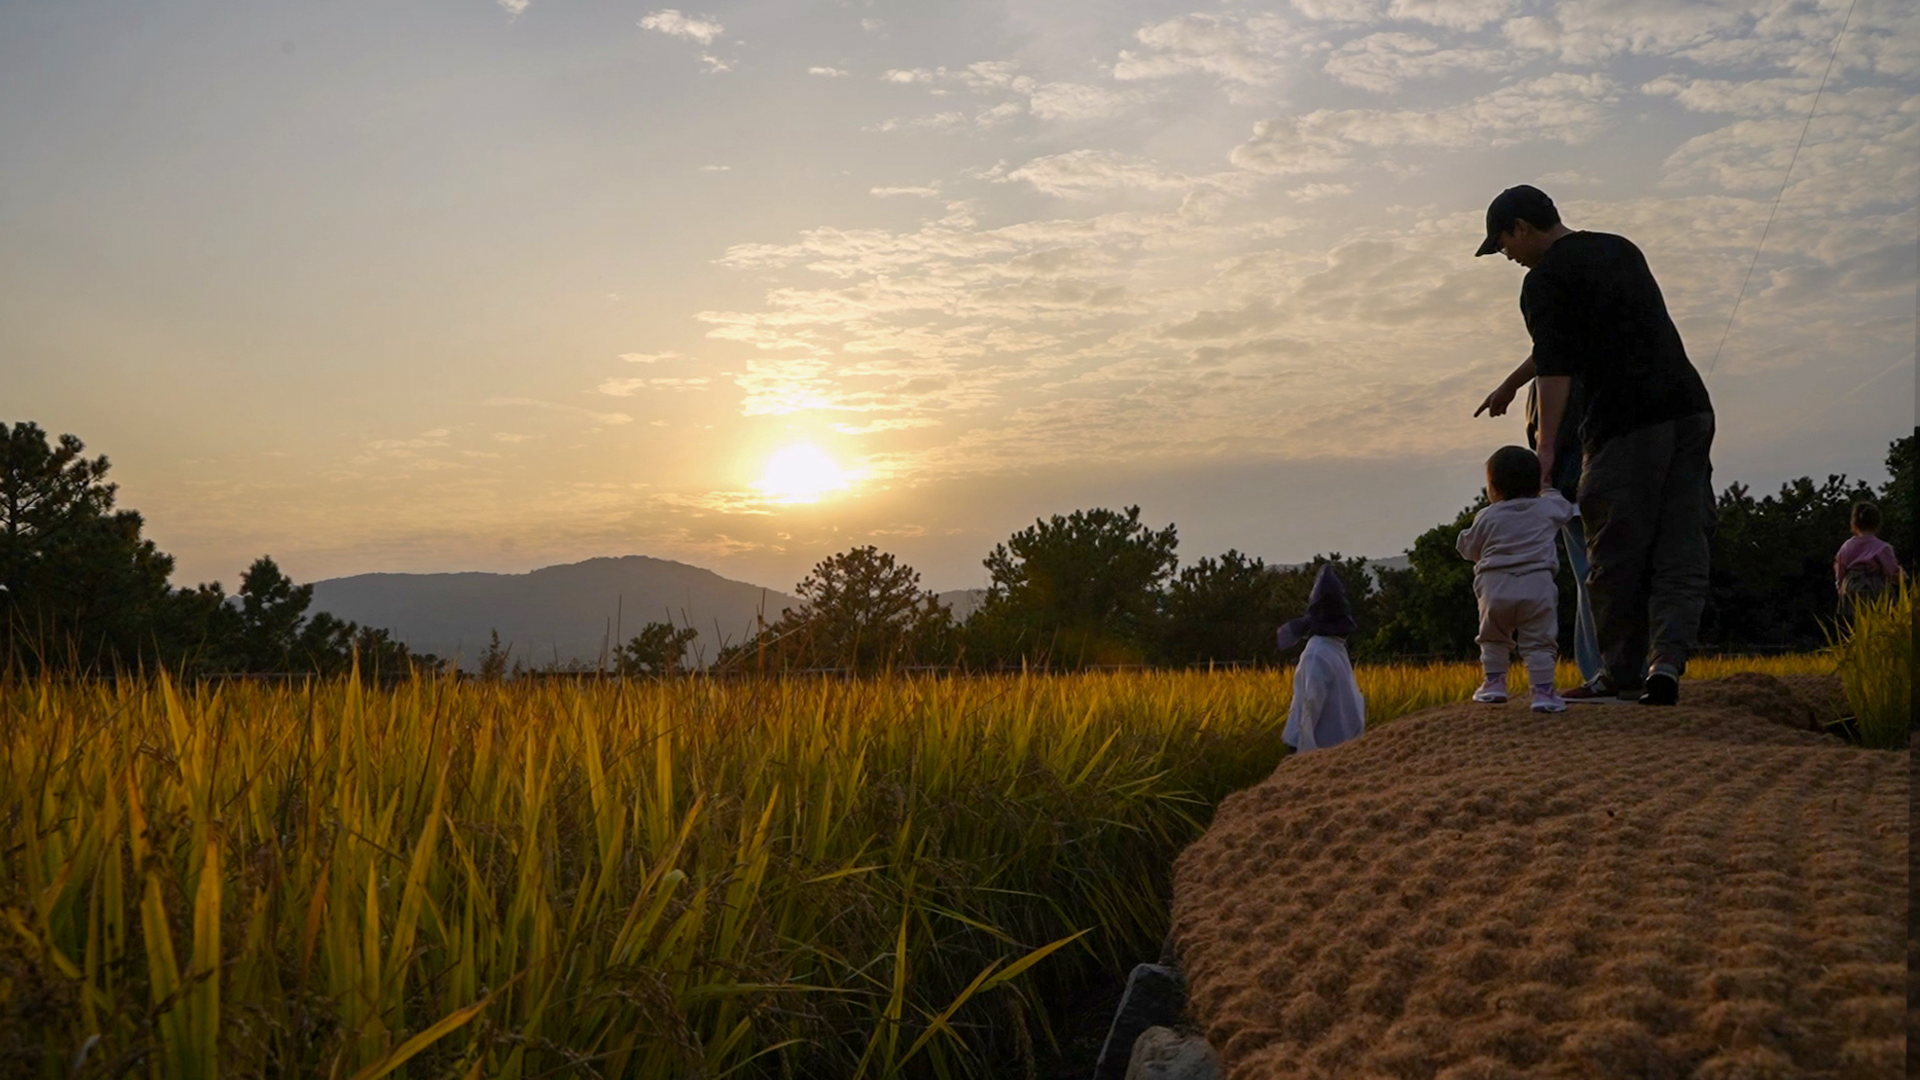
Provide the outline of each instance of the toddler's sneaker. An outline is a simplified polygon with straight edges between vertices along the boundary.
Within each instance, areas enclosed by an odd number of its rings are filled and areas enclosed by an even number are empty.
[[[1471,699],[1477,702],[1498,704],[1507,702],[1508,698],[1506,674],[1488,674],[1481,686],[1473,694]]]
[[[1531,689],[1531,711],[1538,713],[1558,713],[1566,711],[1567,703],[1551,685],[1543,687],[1537,685]]]

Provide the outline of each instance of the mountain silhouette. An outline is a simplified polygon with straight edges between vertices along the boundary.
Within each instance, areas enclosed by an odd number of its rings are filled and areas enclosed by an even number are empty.
[[[597,666],[605,650],[638,633],[646,623],[668,621],[701,634],[688,653],[691,663],[711,664],[722,646],[750,639],[761,611],[770,625],[786,607],[800,607],[800,600],[791,594],[721,577],[712,571],[673,561],[638,555],[598,558],[515,574],[475,572],[445,573],[372,573],[315,581],[312,608],[365,626],[384,627],[413,650],[459,661],[463,669],[474,670],[494,629],[513,658],[533,667],[580,662]]]

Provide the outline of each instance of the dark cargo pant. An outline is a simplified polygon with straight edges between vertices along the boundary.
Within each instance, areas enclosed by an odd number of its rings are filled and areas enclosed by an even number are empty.
[[[1695,645],[1709,586],[1710,540],[1716,514],[1711,478],[1710,450],[1715,428],[1713,413],[1706,412],[1615,436],[1585,458],[1578,503],[1585,526],[1590,566],[1587,579],[1602,658],[1615,686],[1641,686],[1651,666],[1662,663],[1681,673]]]

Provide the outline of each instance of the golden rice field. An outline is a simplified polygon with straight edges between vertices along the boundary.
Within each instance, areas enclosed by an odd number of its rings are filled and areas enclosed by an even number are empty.
[[[427,680],[387,690],[350,680],[304,685],[0,684],[0,1075],[55,1077],[640,1077],[981,1075],[1045,1057],[1061,989],[1155,956],[1165,931],[1169,867],[1224,795],[1264,777],[1280,759],[1289,671],[806,681],[497,685]],[[1473,665],[1362,668],[1372,724],[1467,695],[1479,681]],[[1699,662],[1692,673],[1833,671],[1830,656]]]

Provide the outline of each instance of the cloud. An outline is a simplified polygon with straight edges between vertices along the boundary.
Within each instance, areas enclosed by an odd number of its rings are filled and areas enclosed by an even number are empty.
[[[1286,193],[1297,202],[1313,202],[1328,198],[1349,194],[1353,191],[1353,185],[1345,183],[1310,183],[1301,187],[1290,189]]]
[[[1193,13],[1140,28],[1134,35],[1141,49],[1121,51],[1112,72],[1118,80],[1160,79],[1191,73],[1206,73],[1225,83],[1264,87],[1277,81],[1286,70],[1286,58],[1312,39],[1299,33],[1278,15],[1260,14],[1243,17]]]
[[[620,354],[619,359],[631,363],[654,363],[662,361],[684,359],[681,353],[671,351],[650,354],[634,352]]]
[[[1336,172],[1353,163],[1350,148],[1340,139],[1316,132],[1305,121],[1309,118],[1282,117],[1257,121],[1251,138],[1233,149],[1228,157],[1234,166],[1260,173],[1283,175]]]
[[[1344,84],[1384,93],[1395,92],[1409,81],[1431,78],[1457,71],[1489,73],[1511,70],[1519,65],[1519,58],[1511,49],[1443,48],[1424,37],[1396,32],[1373,34],[1347,42],[1332,53],[1324,65],[1327,73]]]
[[[1689,111],[1708,113],[1729,113],[1746,116],[1804,115],[1818,87],[1817,79],[1810,78],[1757,79],[1740,81],[1683,77],[1668,74],[1643,84],[1639,90],[1646,95],[1671,97]]]
[[[1115,115],[1149,100],[1149,94],[1131,89],[1121,90],[1078,83],[1050,82],[1033,85],[1029,98],[1029,109],[1036,118],[1051,120],[1078,120],[1100,118]]]
[[[826,66],[813,66],[808,68],[808,74],[818,76],[833,78],[845,77],[851,74],[845,69]]]
[[[961,110],[946,110],[933,114],[912,118],[892,118],[870,126],[866,130],[884,133],[905,130],[945,132],[984,131],[1000,126],[1024,113],[1026,108],[1020,101],[1009,101],[971,114]]]
[[[1541,184],[1553,186],[1590,186],[1600,184],[1601,180],[1581,170],[1575,169],[1553,171],[1542,175],[1538,179]]]
[[[928,69],[889,69],[880,76],[882,81],[898,84],[931,83],[934,78],[934,72]]]
[[[607,378],[596,388],[598,392],[606,396],[627,397],[635,396],[641,389],[649,389],[669,391],[706,391],[711,380],[705,377],[691,378]]]
[[[1300,116],[1274,118],[1257,122],[1253,137],[1232,151],[1231,162],[1248,170],[1280,175],[1336,171],[1349,165],[1357,148],[1392,149],[1414,147],[1450,149],[1496,148],[1534,142],[1583,143],[1609,126],[1609,109],[1619,98],[1614,84],[1603,75],[1560,73],[1509,85],[1464,103],[1427,110],[1320,110]]]
[[[705,66],[708,73],[720,73],[733,70],[734,65],[733,61],[720,58],[712,54],[702,54],[700,59]]]
[[[869,193],[875,196],[884,198],[906,196],[930,198],[937,198],[941,196],[941,189],[938,183],[924,186],[915,186],[871,187]]]
[[[1518,0],[1392,0],[1388,13],[1392,18],[1417,22],[1460,31],[1476,31],[1501,20],[1514,13],[1519,7]]]
[[[1382,16],[1385,6],[1383,0],[1293,0],[1293,7],[1304,16],[1312,20],[1345,24],[1360,24],[1377,22]]]
[[[1808,127],[1804,115],[1740,120],[1685,141],[1664,162],[1662,184],[1668,187],[1706,184],[1726,191],[1766,194],[1779,189],[1793,160],[1793,185],[1784,196],[1789,205],[1816,209],[1825,214],[1853,212],[1876,206],[1911,203],[1913,190],[1920,189],[1920,98],[1895,88],[1867,87],[1823,97],[1819,114]]]
[[[652,12],[642,18],[637,24],[642,28],[708,45],[724,33],[724,25],[705,17],[689,17],[677,9],[668,8]]]
[[[506,397],[493,397],[480,402],[484,407],[516,407],[540,409],[588,418],[596,423],[608,425],[624,425],[632,422],[632,417],[622,413],[601,413],[581,407],[528,398]]]
[[[498,6],[512,16],[517,17],[525,12],[531,6],[531,0],[497,0]]]
[[[1060,197],[1075,197],[1116,190],[1159,191],[1186,190],[1198,183],[1193,178],[1163,172],[1149,162],[1102,150],[1076,150],[1037,158],[999,178],[999,182],[1025,182],[1044,193]]]
[[[709,164],[700,166],[698,171],[707,172],[723,172],[730,171],[732,166],[723,164]]]

